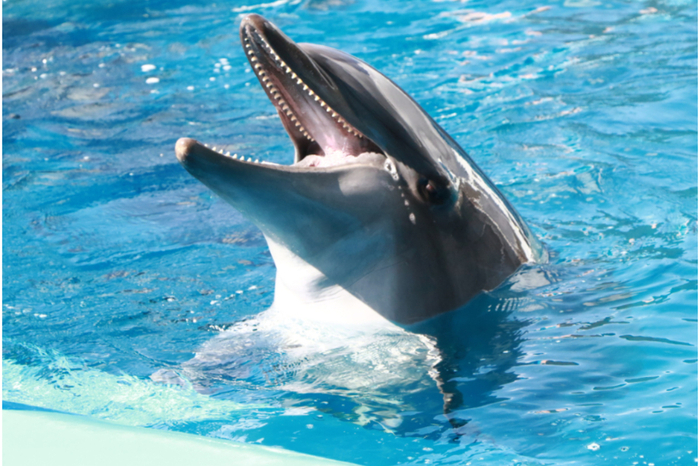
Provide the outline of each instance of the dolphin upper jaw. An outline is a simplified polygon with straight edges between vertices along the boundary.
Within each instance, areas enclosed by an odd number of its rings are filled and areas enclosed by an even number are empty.
[[[280,165],[233,156],[185,137],[176,143],[176,157],[188,171],[254,222],[265,234],[278,271],[274,308],[289,307],[316,320],[383,321],[411,324],[459,307],[483,290],[493,289],[524,263],[536,260],[537,241],[514,209],[457,144],[400,88],[367,64],[345,53],[312,44],[296,44],[261,16],[249,15],[241,23],[241,41],[256,75],[276,109],[295,149],[294,164]]]
[[[354,127],[334,108],[345,103],[329,97],[338,95],[333,80],[316,66],[315,62],[296,44],[271,23],[256,15],[248,15],[242,22],[240,29],[241,40],[247,57],[263,88],[277,109],[279,116],[295,147],[295,162],[299,162],[307,155],[337,153],[348,155],[356,155],[367,152],[381,153],[380,149],[360,131]],[[321,93],[327,95],[326,99],[321,97]]]

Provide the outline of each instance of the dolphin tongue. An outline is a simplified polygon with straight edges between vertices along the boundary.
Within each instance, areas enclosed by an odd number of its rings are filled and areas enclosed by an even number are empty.
[[[293,166],[298,167],[320,167],[318,168],[353,164],[366,163],[371,164],[379,156],[383,157],[385,155],[371,152],[366,152],[355,156],[346,154],[341,151],[337,151],[333,152],[330,152],[323,156],[317,155],[308,155],[300,161],[295,163]]]
[[[281,165],[263,160],[248,158],[227,152],[220,148],[208,146],[190,138],[180,138],[176,144],[175,150],[178,160],[187,167],[192,168],[193,159],[207,160],[209,164],[225,164],[229,166],[235,166],[240,173],[246,173],[247,167],[262,167],[269,170],[293,173],[314,172],[308,168],[325,168],[356,164],[363,164],[376,167],[383,166],[385,155],[380,153],[370,152],[365,152],[355,156],[346,154],[340,151],[330,152],[326,155],[309,155],[300,161],[291,165]]]

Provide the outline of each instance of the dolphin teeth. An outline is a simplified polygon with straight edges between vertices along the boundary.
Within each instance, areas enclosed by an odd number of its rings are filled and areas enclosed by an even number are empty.
[[[238,157],[237,153],[236,155],[235,153],[232,157],[233,159],[237,159]]]
[[[260,163],[259,159],[255,159],[255,163]]]
[[[231,156],[230,152],[227,151],[225,155],[230,157]]]
[[[247,161],[250,162],[252,162],[252,157],[248,157]]]
[[[212,146],[212,150],[214,151],[217,151],[217,149],[215,145],[213,148]]]
[[[274,61],[282,72],[290,75],[293,81],[302,87],[314,101],[319,102],[320,107],[326,110],[337,123],[349,133],[360,139],[364,136],[341,117],[307,85],[301,79],[260,35],[257,31],[253,31],[261,42],[263,47]],[[279,110],[285,113],[288,118],[305,137],[311,141],[315,141],[301,124],[297,117],[282,96],[278,88],[274,86],[272,82],[265,72],[264,68],[260,62],[259,58],[255,56],[253,50],[245,50],[251,56],[250,60],[260,77],[263,84],[272,98]],[[246,49],[251,49],[249,37],[245,37]],[[251,162],[252,158],[249,157],[247,161]],[[245,161],[245,156],[240,159]],[[256,159],[256,163],[260,162]],[[261,163],[268,163],[264,161]]]
[[[209,147],[208,144],[205,143],[204,146],[208,148]]]

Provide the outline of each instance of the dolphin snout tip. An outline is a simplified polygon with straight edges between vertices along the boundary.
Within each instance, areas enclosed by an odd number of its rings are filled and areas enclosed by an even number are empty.
[[[269,28],[270,23],[262,16],[258,14],[254,13],[249,13],[244,15],[241,21],[240,28],[241,33],[248,28],[251,27],[255,29],[259,32],[264,31]]]
[[[261,23],[266,21],[264,17],[258,14],[254,13],[248,13],[243,15],[242,20],[242,26],[243,24],[244,23]]]
[[[176,142],[175,149],[175,153],[177,158],[180,163],[184,163],[189,155],[192,151],[193,147],[197,144],[197,141],[191,138],[181,138]]]

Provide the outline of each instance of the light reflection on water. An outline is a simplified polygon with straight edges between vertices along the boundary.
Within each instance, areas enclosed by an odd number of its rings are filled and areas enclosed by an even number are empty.
[[[3,54],[3,400],[94,416],[114,421],[267,444],[364,464],[480,462],[490,464],[641,462],[685,465],[697,456],[697,11],[694,2],[600,3],[567,1],[559,4],[420,2],[407,11],[402,2],[282,2],[249,8],[268,16],[295,39],[338,47],[367,60],[407,90],[458,140],[515,205],[550,251],[550,264],[521,273],[447,322],[437,355],[433,341],[406,332],[338,339],[331,331],[294,327],[295,333],[312,332],[305,344],[291,341],[261,313],[271,305],[275,269],[260,232],[183,171],[172,154],[175,139],[187,135],[266,160],[289,163],[291,146],[237,45],[237,17],[247,6],[172,3],[80,5],[60,1],[3,5]],[[154,383],[153,374],[168,375],[175,384]],[[318,348],[324,337],[335,344]]]

